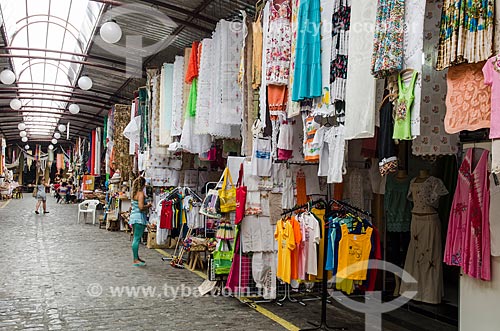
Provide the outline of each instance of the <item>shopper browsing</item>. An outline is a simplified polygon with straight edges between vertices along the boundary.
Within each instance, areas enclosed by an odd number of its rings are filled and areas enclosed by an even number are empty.
[[[148,222],[146,213],[151,206],[151,203],[146,204],[144,190],[146,182],[144,177],[139,177],[134,180],[132,187],[132,208],[129,223],[133,228],[134,237],[132,245],[132,248],[134,263],[133,265],[137,267],[144,266],[146,262],[139,258],[139,245],[145,229]]]
[[[46,188],[50,186],[49,185],[45,180],[43,176],[40,176],[38,182],[39,183],[36,187],[36,193],[35,198],[36,196],[37,202],[35,212],[36,214],[40,214],[39,211],[40,206],[43,202],[43,213],[45,214],[50,213],[47,211],[46,204],[46,199],[47,197],[46,192]]]

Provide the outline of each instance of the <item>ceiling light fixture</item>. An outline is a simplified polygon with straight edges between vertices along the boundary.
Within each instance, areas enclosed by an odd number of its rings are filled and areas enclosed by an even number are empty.
[[[57,142],[57,138],[56,140],[55,138],[51,140],[51,143],[55,145],[56,145],[58,141]]]
[[[54,135],[54,138],[59,139],[61,138],[61,134],[58,132],[57,131]]]
[[[101,37],[106,43],[113,44],[121,40],[122,34],[122,30],[118,24],[113,20],[105,23],[101,26],[100,31],[100,35]]]
[[[49,151],[50,150],[53,150],[54,148],[54,146],[52,144],[48,146]]]
[[[78,114],[80,111],[80,107],[76,104],[71,104],[69,107],[69,112],[74,115]]]
[[[10,101],[10,106],[13,110],[17,110],[21,109],[22,105],[22,103],[19,99],[15,98]]]
[[[19,134],[21,138],[22,136],[22,138],[27,136],[27,132],[26,131],[21,131]]]
[[[0,74],[0,80],[3,84],[8,85],[10,85],[14,83],[16,79],[16,77],[13,71],[9,69],[4,69]]]
[[[64,124],[60,124],[58,127],[58,130],[61,132],[65,132],[66,130],[66,126]]]
[[[30,148],[31,147],[27,144],[25,147],[26,150],[29,150]]]
[[[26,124],[22,122],[18,124],[18,128],[20,131],[24,131],[26,128]]]
[[[22,137],[21,141],[22,139],[22,142],[27,142],[28,140],[28,138],[26,137]]]
[[[78,82],[78,86],[83,90],[90,90],[92,87],[93,83],[91,79],[87,76],[83,76],[79,78]]]

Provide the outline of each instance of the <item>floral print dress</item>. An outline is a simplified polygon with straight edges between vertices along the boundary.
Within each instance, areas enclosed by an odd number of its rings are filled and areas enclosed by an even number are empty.
[[[486,60],[492,55],[494,26],[494,10],[495,4],[494,0],[445,0],[442,13],[439,46],[437,64],[437,70],[442,70],[456,64],[467,62],[470,63],[475,63]]]
[[[266,40],[267,45],[266,50],[266,67],[267,83],[274,85],[288,85],[290,72],[291,50],[292,37],[291,20],[292,9],[291,6],[291,0],[272,0],[270,8],[269,29]]]
[[[373,53],[371,70],[373,75],[378,78],[384,78],[392,74],[401,70],[403,66],[404,34],[404,30],[403,26],[404,22],[405,5],[404,0],[379,0],[378,4]]]

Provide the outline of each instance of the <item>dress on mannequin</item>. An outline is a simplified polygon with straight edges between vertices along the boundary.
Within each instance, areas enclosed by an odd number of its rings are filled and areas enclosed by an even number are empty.
[[[441,226],[440,220],[437,211],[439,204],[440,197],[449,193],[442,181],[436,177],[430,176],[426,170],[420,172],[419,176],[411,181],[408,195],[408,199],[414,203],[412,211],[411,232],[411,237],[405,263],[405,270],[416,279],[417,283],[402,283],[401,286],[400,294],[404,296],[406,291],[418,291],[413,300],[433,304],[439,304],[444,294],[443,282],[442,259]]]

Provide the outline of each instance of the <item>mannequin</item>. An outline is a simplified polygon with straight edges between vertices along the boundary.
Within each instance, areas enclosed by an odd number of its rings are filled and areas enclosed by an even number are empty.
[[[404,295],[406,291],[417,291],[417,295],[412,300],[433,304],[440,304],[444,291],[442,269],[442,256],[441,225],[437,209],[439,206],[440,197],[448,194],[448,191],[441,180],[430,175],[428,169],[424,169],[419,171],[419,175],[411,180],[408,199],[414,202],[411,218],[411,237],[404,269],[416,279],[417,284],[409,284],[405,283],[401,284],[400,294]]]
[[[417,177],[417,181],[420,182],[422,182],[426,180],[430,177],[430,174],[428,169],[421,169],[419,172],[419,176]]]
[[[388,261],[403,268],[405,260],[406,250],[410,241],[411,204],[407,199],[410,182],[407,170],[399,169],[397,173],[393,175],[387,176],[386,189],[384,199],[384,208],[386,215],[386,225],[387,239],[390,244],[387,255]],[[398,296],[400,291],[401,275],[395,275],[394,297]]]
[[[408,174],[406,170],[399,169],[401,170],[398,170],[396,177],[398,179],[406,179],[408,176]]]

